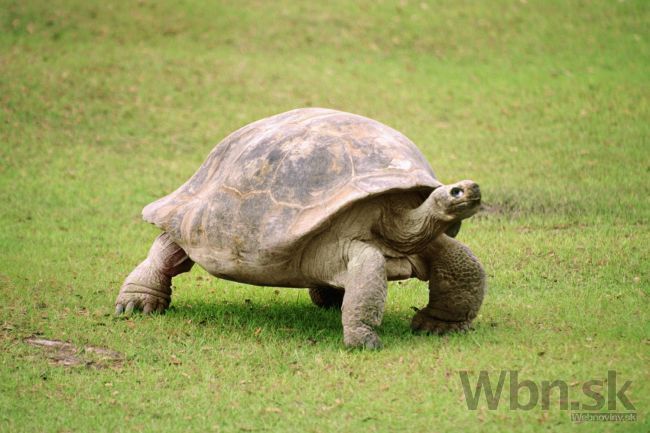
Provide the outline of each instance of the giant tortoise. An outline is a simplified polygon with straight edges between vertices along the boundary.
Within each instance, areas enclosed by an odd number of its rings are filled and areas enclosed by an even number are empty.
[[[376,331],[382,320],[387,291],[387,280],[401,280],[414,277],[429,282],[429,303],[412,318],[412,330],[440,334],[450,331],[465,331],[476,316],[485,292],[485,274],[478,260],[465,245],[454,239],[462,220],[476,213],[480,205],[479,185],[469,180],[443,186],[417,147],[403,134],[375,120],[345,112],[319,108],[302,108],[272,116],[242,127],[218,144],[195,174],[177,190],[143,208],[143,218],[163,230],[152,245],[148,257],[133,270],[123,284],[116,301],[116,313],[164,311],[170,304],[172,277],[189,270],[196,262],[215,277],[254,285],[308,288],[313,302],[320,307],[341,307],[344,342],[349,347],[379,348],[381,343]]]

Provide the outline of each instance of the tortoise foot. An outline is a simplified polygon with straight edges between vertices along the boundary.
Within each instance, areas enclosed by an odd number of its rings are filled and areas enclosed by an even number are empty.
[[[168,308],[171,299],[170,294],[152,289],[144,286],[133,284],[128,284],[121,289],[115,303],[115,315],[119,316],[123,313],[129,315],[135,310],[140,310],[145,314],[149,314],[153,312],[162,313]]]
[[[377,333],[368,326],[361,327],[357,327],[353,329],[344,329],[344,342],[347,348],[354,348],[374,350],[381,349],[383,345]]]
[[[442,335],[454,332],[465,332],[471,329],[471,320],[451,321],[437,318],[434,311],[428,308],[420,309],[413,318],[411,324],[411,329],[415,332],[430,334]]]

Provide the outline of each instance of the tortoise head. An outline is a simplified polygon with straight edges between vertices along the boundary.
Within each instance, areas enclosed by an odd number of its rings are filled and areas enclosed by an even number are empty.
[[[478,184],[470,180],[464,180],[453,184],[440,186],[433,191],[427,200],[429,206],[434,212],[438,218],[447,221],[460,221],[473,215],[479,210],[481,199],[481,193]]]
[[[434,189],[423,203],[416,208],[389,214],[390,218],[383,219],[380,225],[382,235],[392,247],[406,254],[422,251],[434,239],[444,233],[454,238],[460,229],[461,221],[475,214],[480,208],[481,193],[477,184],[470,180],[464,180],[453,184],[440,186]]]

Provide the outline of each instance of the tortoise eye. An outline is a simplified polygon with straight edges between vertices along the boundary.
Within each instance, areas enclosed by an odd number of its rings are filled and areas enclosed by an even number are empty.
[[[450,195],[455,198],[459,198],[463,196],[464,195],[464,191],[461,188],[455,187],[450,190]]]

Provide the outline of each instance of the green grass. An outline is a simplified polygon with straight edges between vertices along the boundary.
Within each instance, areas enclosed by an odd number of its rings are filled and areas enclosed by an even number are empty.
[[[238,2],[164,1],[0,1],[0,432],[118,431],[397,431],[430,432],[647,431],[650,399],[650,253],[650,31],[650,4],[646,1],[526,1]],[[440,338],[410,335],[411,307],[426,304],[426,283],[391,284],[384,322],[380,331],[386,349],[377,353],[344,350],[339,313],[313,308],[305,291],[254,287],[218,280],[197,269],[176,279],[173,308],[163,316],[112,319],[113,302],[123,278],[143,259],[157,231],[140,220],[140,208],[184,183],[223,136],[252,120],[301,106],[326,106],[369,116],[397,128],[418,144],[444,183],[471,177],[480,184],[491,211],[467,220],[459,236],[481,259],[489,275],[489,292],[473,332]],[[581,384],[616,369],[620,379],[633,381],[628,395],[639,413],[637,423],[573,423],[554,397],[551,409],[509,410],[507,397],[494,412],[484,402],[474,412],[466,407],[458,372],[498,371],[515,369],[522,380],[566,380],[579,401]],[[74,367],[57,366],[43,350],[23,342],[31,335],[117,350],[126,360]]]

